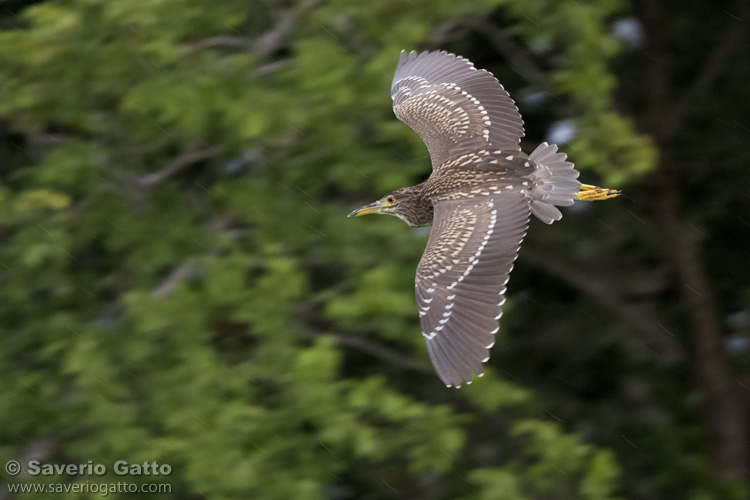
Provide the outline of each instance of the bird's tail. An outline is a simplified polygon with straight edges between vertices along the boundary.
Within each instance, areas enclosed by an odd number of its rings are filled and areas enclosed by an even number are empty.
[[[542,221],[548,224],[561,219],[562,214],[555,206],[567,206],[572,205],[583,185],[577,180],[579,173],[571,162],[566,161],[567,155],[557,152],[557,146],[543,142],[533,151],[529,157],[536,165],[536,169],[533,173],[535,184],[530,191],[531,199],[531,212]]]
[[[556,206],[571,206],[575,200],[582,200],[591,201],[608,199],[620,195],[621,191],[582,184],[577,180],[579,173],[571,162],[566,161],[566,154],[557,152],[557,145],[548,145],[545,141],[537,147],[528,158],[536,164],[536,169],[534,173],[536,184],[530,191],[531,199],[531,212],[542,221],[548,224],[561,219],[562,215]]]

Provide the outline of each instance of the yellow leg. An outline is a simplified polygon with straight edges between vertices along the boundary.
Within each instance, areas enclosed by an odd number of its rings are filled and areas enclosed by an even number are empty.
[[[582,184],[580,190],[577,195],[577,200],[594,201],[607,199],[619,196],[622,192],[620,190],[616,190],[598,187],[597,186]]]

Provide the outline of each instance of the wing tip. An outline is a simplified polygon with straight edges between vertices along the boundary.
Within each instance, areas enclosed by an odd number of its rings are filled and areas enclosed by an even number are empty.
[[[484,69],[480,70],[476,68],[473,62],[467,58],[457,54],[443,50],[425,50],[421,52],[417,52],[416,50],[407,51],[406,49],[401,49],[399,63],[404,59],[411,61],[428,57],[446,56],[463,62],[472,69],[479,71],[483,71],[492,75],[492,73]]]
[[[395,105],[412,93],[407,91],[397,99],[395,94],[407,83],[402,83],[405,79],[419,77],[423,79],[422,84],[459,83],[468,87],[475,86],[474,91],[479,93],[486,92],[480,99],[487,99],[495,109],[489,115],[492,126],[487,122],[486,127],[478,122],[477,126],[483,127],[481,136],[476,131],[465,140],[481,138],[489,144],[503,149],[520,150],[521,138],[525,136],[524,123],[516,103],[494,74],[486,69],[478,69],[473,62],[462,56],[443,50],[417,52],[402,50],[391,85],[391,96]],[[413,124],[397,113],[397,117],[414,128]],[[489,92],[489,85],[497,85],[497,91]],[[448,80],[438,80],[447,76]]]
[[[456,359],[455,354],[448,352],[440,342],[434,342],[435,338],[427,339],[428,352],[436,372],[446,387],[454,387],[458,389],[464,384],[469,385],[472,383],[474,374],[481,378],[484,374],[484,365],[490,358],[489,352],[484,358],[476,360],[478,363],[463,359],[462,362]]]
[[[468,374],[460,375],[459,381],[448,381],[442,380],[447,388],[451,388],[460,389],[464,384],[468,386],[472,384],[474,380],[473,374],[476,374],[477,378],[482,378],[485,374],[483,367],[480,367],[478,371],[472,369]],[[481,361],[484,363],[490,358],[488,357]]]

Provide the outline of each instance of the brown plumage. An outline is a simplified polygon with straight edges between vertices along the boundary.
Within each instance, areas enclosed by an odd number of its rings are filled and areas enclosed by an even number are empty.
[[[512,99],[490,72],[476,69],[467,59],[443,52],[401,53],[391,89],[395,115],[417,132],[428,147],[433,167],[433,175],[419,185],[396,190],[376,202],[354,211],[349,216],[377,213],[396,215],[412,227],[433,226],[416,274],[416,296],[422,330],[433,365],[445,385],[459,387],[463,381],[471,383],[472,371],[481,376],[497,331],[509,275],[528,227],[530,213],[549,224],[563,216],[555,206],[571,205],[576,199],[596,200],[617,196],[620,192],[581,184],[577,181],[578,173],[556,146],[543,143],[530,155],[522,153],[519,144],[524,132],[522,119]]]

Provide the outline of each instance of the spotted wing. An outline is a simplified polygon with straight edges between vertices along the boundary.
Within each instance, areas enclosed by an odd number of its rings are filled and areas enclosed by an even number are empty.
[[[520,151],[519,140],[524,134],[523,121],[513,100],[493,75],[485,70],[478,70],[466,59],[444,52],[404,53],[401,54],[392,85],[391,92],[396,116],[416,131],[428,147],[434,170],[448,159],[464,153],[491,146],[500,150]]]
[[[434,223],[426,248],[418,267],[416,281],[416,295],[422,330],[432,362],[439,376],[446,385],[459,387],[464,380],[471,383],[472,371],[481,376],[483,372],[482,363],[489,359],[489,349],[494,343],[493,334],[497,332],[508,279],[528,226],[530,209],[528,199],[520,193],[507,192],[498,195],[476,199],[468,198],[440,202],[435,205]]]

